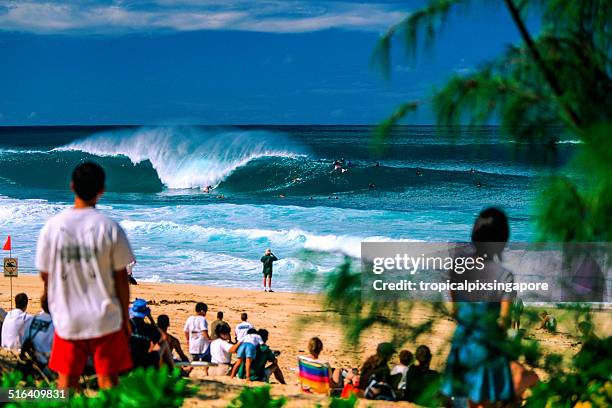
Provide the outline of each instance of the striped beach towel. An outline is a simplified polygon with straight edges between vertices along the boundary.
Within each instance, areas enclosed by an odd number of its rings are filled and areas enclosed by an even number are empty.
[[[328,364],[319,362],[305,357],[298,357],[299,380],[302,391],[307,393],[328,394],[330,390],[330,367]]]

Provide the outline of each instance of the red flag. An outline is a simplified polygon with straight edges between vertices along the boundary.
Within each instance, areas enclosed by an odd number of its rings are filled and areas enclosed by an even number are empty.
[[[8,251],[12,250],[11,249],[11,239],[10,235],[9,235],[4,245],[3,250]]]

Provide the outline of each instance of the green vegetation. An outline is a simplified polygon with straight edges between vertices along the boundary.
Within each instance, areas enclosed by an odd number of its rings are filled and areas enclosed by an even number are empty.
[[[272,408],[280,408],[286,404],[286,398],[282,397],[277,398],[273,398],[270,393],[270,386],[255,387],[245,387],[237,397],[233,399],[227,408],[247,408],[251,407]]]
[[[432,105],[438,124],[452,126],[443,130],[460,132],[459,124],[486,124],[498,119],[502,134],[521,143],[532,143],[546,150],[545,154],[554,154],[556,141],[568,138],[581,140],[579,152],[571,167],[585,176],[586,182],[559,175],[546,181],[547,188],[542,194],[537,221],[541,239],[566,242],[612,242],[612,128],[610,121],[612,114],[612,71],[610,19],[612,12],[612,3],[605,0],[576,1],[572,0],[505,0],[504,4],[522,38],[522,44],[508,46],[507,51],[494,60],[484,62],[478,69],[465,75],[454,75],[426,101],[409,101],[401,105],[378,129],[375,140],[382,140],[392,134],[393,126],[424,104]],[[372,59],[389,77],[390,53],[394,39],[403,42],[409,59],[415,60],[423,48],[433,46],[436,33],[442,29],[445,17],[457,9],[478,2],[466,0],[432,0],[426,8],[411,13],[402,21],[391,27],[381,39]],[[529,13],[540,16],[541,31],[535,36],[529,31],[523,18]]]
[[[80,394],[71,396],[68,401],[41,401],[36,403],[36,407],[45,408],[67,407],[72,408],[95,408],[112,407],[123,408],[154,407],[173,408],[181,406],[185,398],[195,394],[195,389],[189,385],[187,380],[181,377],[178,368],[171,372],[165,367],[145,370],[140,368],[121,378],[119,386],[109,390],[101,390],[94,395]],[[49,387],[54,388],[54,384],[34,384],[31,379],[24,381],[19,370],[4,374],[2,381],[2,388],[26,386]],[[8,407],[16,408],[33,406],[28,402],[10,403]]]

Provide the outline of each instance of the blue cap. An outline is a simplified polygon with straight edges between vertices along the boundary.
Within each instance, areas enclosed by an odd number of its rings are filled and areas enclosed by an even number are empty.
[[[136,298],[133,303],[131,308],[130,313],[132,317],[143,318],[149,315],[150,313],[150,308],[147,307],[147,303],[145,299]]]

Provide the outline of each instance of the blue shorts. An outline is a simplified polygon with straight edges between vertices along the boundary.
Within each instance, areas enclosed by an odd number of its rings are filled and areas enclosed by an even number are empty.
[[[192,358],[192,361],[196,361],[209,362],[211,361],[211,356],[209,352],[207,351],[206,353],[196,354],[191,354]]]
[[[250,343],[243,343],[238,347],[237,352],[237,357],[243,359],[247,358],[254,359],[256,355],[257,348],[258,347]]]

